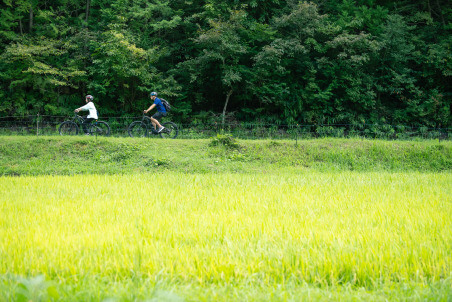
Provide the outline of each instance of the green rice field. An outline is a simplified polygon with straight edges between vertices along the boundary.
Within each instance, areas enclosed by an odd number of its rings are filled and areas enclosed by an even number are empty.
[[[372,172],[269,169],[251,173],[186,173],[174,171],[108,175],[88,174],[68,176],[0,176],[0,301],[331,301],[397,301],[416,300],[451,301],[452,294],[452,174],[424,172]]]

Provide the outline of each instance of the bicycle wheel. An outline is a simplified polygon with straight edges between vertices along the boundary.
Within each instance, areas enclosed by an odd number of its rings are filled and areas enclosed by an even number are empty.
[[[162,126],[166,128],[164,129],[159,133],[161,138],[175,139],[177,136],[179,131],[177,126],[175,123],[171,122],[164,122],[166,123],[162,123]]]
[[[109,124],[103,121],[98,121],[94,123],[92,123],[90,124],[89,133],[92,135],[105,136],[109,136],[110,134],[110,129]]]
[[[79,128],[77,124],[71,121],[66,121],[62,123],[61,124],[59,127],[59,134],[62,135],[77,135],[79,131]]]
[[[147,137],[148,135],[148,130],[146,124],[141,121],[135,121],[130,124],[128,128],[128,133],[130,137]]]

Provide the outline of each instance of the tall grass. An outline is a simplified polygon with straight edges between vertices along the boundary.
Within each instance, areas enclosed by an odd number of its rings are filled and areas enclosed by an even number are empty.
[[[348,286],[378,291],[382,284],[419,284],[423,287],[443,281],[447,285],[436,294],[450,295],[452,254],[452,177],[451,173],[358,173],[354,172],[322,173],[311,171],[310,173],[190,174],[170,172],[156,174],[14,177],[0,177],[0,271],[2,275],[36,276],[42,274],[49,280],[72,280],[88,284],[98,279],[123,284],[136,277],[205,289],[230,285],[236,291],[243,287],[256,291],[260,286],[270,288],[308,284],[321,288]],[[289,294],[294,295],[296,286]]]

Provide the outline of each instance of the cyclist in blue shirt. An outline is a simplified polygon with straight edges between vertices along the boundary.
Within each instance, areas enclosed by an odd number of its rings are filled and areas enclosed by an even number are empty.
[[[157,97],[157,93],[155,92],[151,92],[150,97],[154,102],[147,110],[143,110],[145,114],[156,107],[157,111],[154,115],[153,114],[150,118],[155,130],[159,133],[165,128],[160,124],[159,119],[166,116],[167,114],[166,108],[164,106],[161,100]],[[158,126],[158,131],[157,129]]]

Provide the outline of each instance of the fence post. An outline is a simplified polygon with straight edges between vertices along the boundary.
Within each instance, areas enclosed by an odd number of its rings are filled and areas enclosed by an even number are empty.
[[[296,131],[295,130],[296,142],[296,147],[298,144],[298,136],[299,124],[297,124]]]
[[[439,137],[439,143],[441,143],[441,127],[440,129],[441,125],[440,124],[438,129]]]
[[[39,134],[39,112],[37,115],[37,124],[36,128],[37,126],[36,132],[37,138]]]

